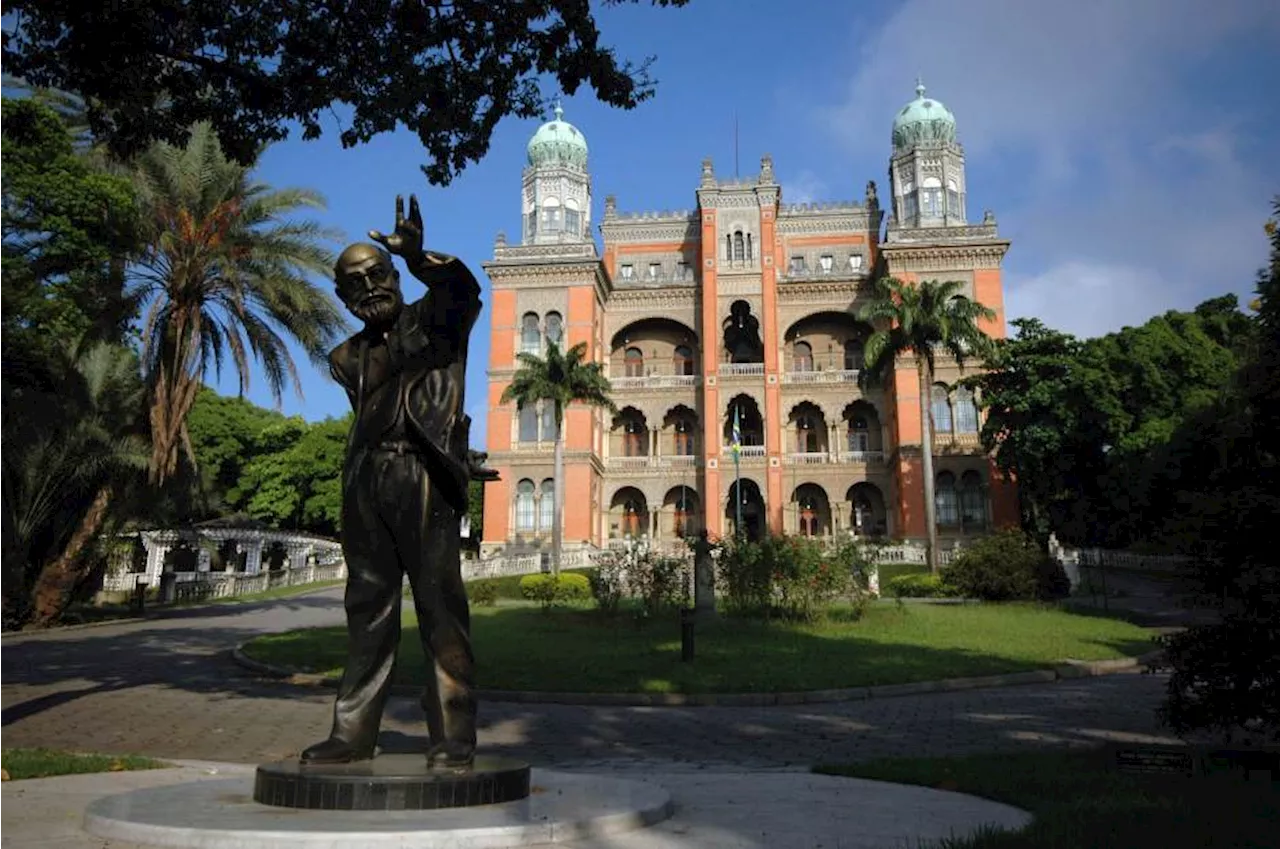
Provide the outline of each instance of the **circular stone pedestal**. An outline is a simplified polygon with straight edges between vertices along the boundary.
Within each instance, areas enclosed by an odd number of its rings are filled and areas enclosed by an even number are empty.
[[[347,764],[303,765],[296,761],[282,761],[258,766],[255,778],[253,798],[257,803],[279,807],[319,810],[368,811],[432,810],[504,803],[524,799],[530,792],[530,766],[514,759],[478,756],[471,767],[461,769],[429,768],[425,755],[391,754]]]
[[[636,830],[668,818],[673,813],[669,792],[653,784],[598,775],[582,775],[533,770],[530,796],[518,801],[472,807],[429,810],[312,810],[266,806],[253,801],[251,777],[203,780],[132,791],[96,800],[87,807],[83,823],[84,830],[97,837],[144,845],[204,849],[332,849],[345,846],[378,849],[499,849],[568,842]]]

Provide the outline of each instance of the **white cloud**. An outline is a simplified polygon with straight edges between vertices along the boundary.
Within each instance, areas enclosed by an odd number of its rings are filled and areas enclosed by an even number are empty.
[[[1246,116],[1228,114],[1204,74],[1245,43],[1266,42],[1262,35],[1280,34],[1280,16],[1267,0],[1083,0],[1073,3],[996,0],[908,0],[865,43],[842,104],[818,111],[853,153],[883,156],[885,135],[866,133],[866,115],[891,115],[911,97],[915,74],[954,112],[970,170],[971,210],[993,207],[1013,248],[1006,262],[1009,315],[1036,315],[1052,326],[1084,334],[1104,332],[1172,308],[1184,308],[1227,291],[1246,293],[1266,252],[1260,226],[1278,189],[1273,166],[1280,154],[1267,120],[1251,127]],[[1274,110],[1265,77],[1239,80],[1258,89],[1252,109]]]
[[[827,184],[811,171],[806,169],[801,171],[792,178],[778,180],[783,187],[783,203],[811,203],[829,198]]]

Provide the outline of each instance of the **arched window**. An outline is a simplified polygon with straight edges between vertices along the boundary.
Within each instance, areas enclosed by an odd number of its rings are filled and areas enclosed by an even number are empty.
[[[930,218],[941,218],[944,212],[941,181],[936,177],[926,177],[922,184],[920,201],[922,217]]]
[[[733,261],[742,261],[745,255],[744,238],[742,231],[735,231],[733,235]]]
[[[542,206],[541,227],[543,231],[550,232],[562,230],[563,224],[560,202],[557,198],[551,197],[544,199]]]
[[[732,242],[732,234],[725,234],[725,255],[724,257],[726,261],[731,261],[733,249]]]
[[[934,431],[938,434],[950,434],[952,430],[952,422],[951,409],[948,397],[948,392],[945,386],[935,384],[932,389],[931,396],[931,409]]]
[[[692,423],[686,420],[680,420],[675,423],[675,453],[680,456],[692,456],[694,453],[694,427]]]
[[[850,371],[855,371],[861,369],[863,362],[863,345],[860,340],[852,339],[844,342],[843,357],[843,369]]]
[[[548,400],[544,400],[542,404],[540,428],[540,440],[544,442],[553,442],[557,436],[555,420],[555,414],[554,403]]]
[[[640,377],[644,376],[644,357],[642,351],[637,347],[628,347],[625,352],[625,376],[630,377]]]
[[[979,421],[978,410],[972,391],[965,387],[958,387],[955,392],[954,404],[955,408],[956,429],[957,433],[977,433]]]
[[[867,418],[861,415],[856,415],[851,422],[849,432],[849,451],[854,452],[867,452],[869,448],[869,426]]]
[[[562,318],[558,312],[548,312],[545,318],[545,335],[548,345],[553,343],[562,347],[563,323]]]
[[[963,217],[963,210],[960,201],[960,197],[957,182],[953,179],[947,180],[947,214],[954,217]]]
[[[820,452],[819,443],[819,437],[815,420],[810,415],[802,415],[797,420],[797,451],[801,453],[816,453]]]
[[[962,525],[967,528],[979,528],[985,525],[986,520],[984,499],[982,489],[982,479],[980,473],[971,470],[965,472],[961,478],[959,496],[960,513]]]
[[[751,261],[754,257],[752,239],[752,235],[748,232],[745,237],[746,239],[746,247],[745,256],[746,260]]]
[[[935,501],[938,524],[947,526],[956,525],[959,521],[959,514],[955,476],[950,472],[942,472],[936,477]]]
[[[642,505],[635,498],[629,498],[623,504],[622,531],[625,536],[638,537],[641,533]]]
[[[518,413],[519,430],[518,435],[518,441],[522,443],[536,443],[538,439],[538,416],[536,407],[531,404],[520,406]]]
[[[692,532],[693,505],[686,490],[676,497],[674,516],[674,533],[678,536],[685,536]]]
[[[539,354],[541,350],[541,336],[539,316],[535,313],[530,312],[523,315],[521,327],[521,352]]]
[[[641,457],[646,455],[645,436],[645,426],[639,422],[633,420],[627,422],[624,426],[624,455],[628,457]]]
[[[516,501],[516,525],[518,531],[532,531],[535,526],[535,486],[532,480],[525,479],[518,482]]]
[[[553,479],[545,479],[540,486],[538,513],[538,529],[542,531],[551,531],[554,519],[555,492]]]
[[[904,184],[903,191],[903,216],[907,219],[912,219],[916,217],[918,213],[918,198],[916,192],[916,187],[913,182],[909,181]]]
[[[673,367],[675,375],[686,376],[694,375],[694,366],[692,349],[687,346],[681,345],[674,348],[673,361]]]
[[[814,364],[811,344],[801,341],[794,343],[793,349],[793,371],[798,372],[812,372]]]

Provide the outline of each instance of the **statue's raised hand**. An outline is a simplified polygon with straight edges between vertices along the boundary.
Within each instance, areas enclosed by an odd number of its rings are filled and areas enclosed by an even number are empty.
[[[416,196],[410,195],[408,219],[404,215],[403,197],[397,194],[395,212],[395,232],[388,236],[376,230],[369,231],[370,238],[382,245],[391,253],[403,257],[407,260],[415,260],[423,255],[423,223]]]

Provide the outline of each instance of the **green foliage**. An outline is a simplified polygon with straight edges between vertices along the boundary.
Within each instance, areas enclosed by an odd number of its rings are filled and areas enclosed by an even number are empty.
[[[927,530],[927,556],[930,569],[935,575],[939,570],[933,464],[932,416],[929,393],[935,371],[937,353],[963,366],[968,359],[988,355],[992,342],[980,326],[980,322],[994,320],[997,314],[989,308],[963,295],[964,284],[957,281],[922,281],[918,284],[909,284],[887,276],[876,281],[873,298],[859,311],[859,318],[873,327],[864,345],[864,366],[859,375],[859,382],[864,390],[874,386],[883,386],[892,381],[898,357],[909,355],[914,357],[918,373],[920,414],[923,427],[921,446],[923,462],[923,513]]]
[[[546,612],[557,603],[585,600],[591,598],[591,589],[589,579],[584,575],[572,573],[564,573],[559,575],[543,574],[534,574],[523,576],[520,581],[521,594],[527,599],[537,601]]]
[[[490,0],[457,0],[443,5],[395,0],[373,4],[343,0],[312,8],[275,0],[243,6],[171,5],[163,7],[163,26],[154,4],[135,0],[88,6],[15,0],[5,10],[15,22],[2,36],[5,71],[38,84],[80,93],[92,106],[88,114],[94,131],[122,155],[137,153],[157,138],[181,146],[193,121],[211,121],[225,149],[244,163],[252,161],[264,143],[286,138],[290,124],[300,124],[304,139],[318,138],[335,102],[351,109],[340,139],[346,148],[403,125],[417,133],[432,162],[423,169],[432,183],[442,184],[487,152],[496,124],[508,114],[530,119],[545,112],[544,84],[572,96],[585,81],[604,104],[631,109],[654,94],[649,58],[636,68],[602,43],[594,8],[563,0],[505,0],[497,16]],[[681,6],[688,0],[654,0],[658,6]]]
[[[41,353],[56,356],[50,349],[59,342],[90,338],[121,343],[133,305],[125,296],[122,268],[112,264],[137,252],[138,222],[133,185],[126,179],[100,172],[74,150],[70,133],[53,110],[31,99],[13,100],[4,99],[0,155],[3,171],[3,259],[0,265],[4,307],[2,319],[3,341],[7,367],[18,357]]]
[[[470,480],[468,488],[468,512],[470,536],[468,540],[464,540],[464,544],[469,543],[468,548],[478,551],[483,535],[484,491],[485,482],[481,480]]]
[[[985,372],[964,382],[976,388],[988,413],[981,437],[1003,471],[1017,474],[1024,526],[1043,543],[1052,530],[1069,543],[1114,547],[1195,537],[1195,528],[1171,526],[1169,519],[1187,515],[1177,494],[1183,483],[1201,476],[1217,457],[1203,443],[1223,416],[1218,408],[1255,330],[1230,295],[1206,301],[1191,312],[1168,312],[1141,325],[1085,342],[1049,329],[1036,319],[1015,319],[1016,336],[999,342],[984,362]]]
[[[1273,200],[1273,218],[1265,225],[1270,244],[1270,263],[1258,275],[1255,329],[1233,385],[1196,425],[1211,429],[1188,437],[1210,460],[1196,468],[1196,477],[1178,482],[1178,499],[1191,516],[1185,527],[1191,532],[1199,521],[1198,560],[1203,564],[1200,575],[1203,588],[1222,600],[1223,614],[1219,623],[1191,628],[1166,640],[1167,663],[1172,669],[1162,716],[1176,730],[1213,729],[1227,733],[1254,732],[1280,743],[1280,569],[1276,565],[1273,541],[1276,519],[1280,514],[1280,453],[1275,444],[1280,430],[1280,231],[1280,199]]]
[[[62,557],[69,558],[67,579],[56,582],[60,598],[46,597],[42,618],[54,619],[86,576],[93,544],[100,530],[124,519],[120,500],[110,496],[138,483],[138,470],[145,465],[146,445],[141,433],[143,388],[135,354],[123,346],[102,343],[74,352],[64,350],[58,359],[47,362],[43,370],[7,374],[3,384],[3,448],[0,459],[3,466],[4,548],[4,615],[7,624],[24,623],[33,612],[33,593],[41,576]]]
[[[596,568],[590,575],[591,592],[599,609],[609,614],[616,613],[623,598],[640,599],[648,616],[655,616],[664,611],[679,609],[689,604],[691,595],[691,567],[686,559],[659,554],[649,551],[637,552],[607,551],[596,557]]]
[[[1030,600],[1038,597],[1043,583],[1047,592],[1054,584],[1048,579],[1049,569],[1047,555],[1028,534],[1018,529],[1005,529],[971,542],[958,554],[951,565],[943,571],[943,582],[956,595],[993,601]]]
[[[246,465],[231,497],[243,503],[249,515],[266,522],[273,527],[304,530],[330,536],[338,535],[341,513],[341,479],[351,415],[340,419],[330,418],[310,425],[298,419],[267,429],[263,434],[269,439],[279,439],[281,447],[258,456]]]
[[[942,576],[926,573],[900,575],[888,581],[887,586],[888,594],[896,598],[938,598],[955,597],[957,594],[950,584],[944,582]]]
[[[251,362],[255,360],[277,402],[288,384],[298,385],[296,366],[286,340],[290,340],[319,364],[348,327],[332,294],[313,280],[331,276],[333,258],[325,243],[342,235],[299,216],[304,210],[324,208],[323,198],[309,190],[272,188],[254,180],[250,169],[227,160],[208,125],[197,125],[184,148],[158,144],[140,156],[133,167],[142,213],[145,250],[132,269],[139,297],[147,304],[142,331],[143,360],[153,390],[151,416],[153,447],[151,479],[160,484],[176,472],[188,416],[204,377],[211,371],[218,375],[228,354],[237,374],[241,394],[248,389]]]
[[[856,545],[841,546],[832,551],[820,541],[797,536],[767,535],[757,542],[740,539],[724,542],[717,567],[717,586],[722,589],[726,608],[729,612],[747,616],[812,621],[820,617],[828,606],[838,600],[852,601],[860,598],[866,586],[868,563]]]
[[[495,606],[498,596],[498,586],[494,582],[486,580],[479,580],[468,583],[467,588],[467,594],[470,604],[478,606]]]

